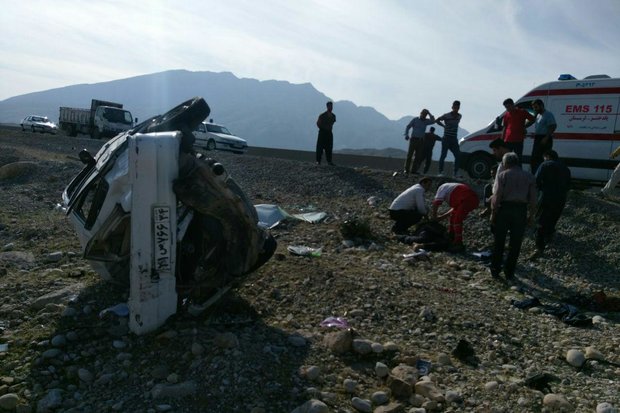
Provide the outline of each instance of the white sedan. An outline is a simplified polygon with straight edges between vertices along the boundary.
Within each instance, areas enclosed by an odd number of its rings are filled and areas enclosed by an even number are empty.
[[[56,134],[58,130],[58,126],[54,123],[50,121],[47,117],[43,116],[34,115],[30,115],[23,119],[21,123],[21,127],[22,131],[30,130],[33,132],[39,131],[41,133],[47,133]]]

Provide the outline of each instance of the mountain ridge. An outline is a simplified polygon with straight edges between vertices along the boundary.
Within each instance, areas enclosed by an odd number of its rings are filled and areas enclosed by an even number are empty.
[[[203,96],[211,108],[210,117],[217,123],[224,124],[234,133],[248,140],[251,146],[303,150],[313,150],[316,143],[316,117],[325,110],[325,104],[330,98],[318,90],[310,83],[295,84],[284,80],[261,80],[250,78],[240,78],[230,72],[188,71],[183,68],[98,83],[84,83],[35,92],[9,98],[0,102],[0,123],[19,123],[22,118],[30,114],[38,114],[47,116],[57,122],[59,106],[89,107],[92,98],[119,102],[141,120],[161,113],[194,96]],[[381,149],[399,146],[406,151],[406,143],[402,137],[406,126],[412,116],[407,116],[392,121],[371,106],[359,106],[348,100],[334,101],[334,109],[337,119],[334,129],[334,149]],[[461,129],[461,136],[468,132]]]

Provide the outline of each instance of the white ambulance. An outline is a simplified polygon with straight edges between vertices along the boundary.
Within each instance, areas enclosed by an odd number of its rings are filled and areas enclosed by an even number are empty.
[[[611,78],[606,75],[595,75],[579,80],[569,75],[561,75],[558,81],[543,84],[535,88],[515,102],[516,106],[528,110],[533,115],[532,102],[537,99],[541,99],[546,107],[554,116],[557,123],[557,128],[553,135],[554,139],[553,148],[558,154],[561,160],[570,168],[573,178],[591,181],[606,181],[618,162],[610,158],[611,151],[620,144],[620,78]],[[498,162],[492,155],[489,145],[491,141],[501,136],[502,132],[501,120],[504,112],[486,127],[462,138],[459,143],[461,152],[461,166],[475,179],[489,177],[491,166]],[[533,144],[534,126],[530,126],[524,144],[523,163],[528,164]]]

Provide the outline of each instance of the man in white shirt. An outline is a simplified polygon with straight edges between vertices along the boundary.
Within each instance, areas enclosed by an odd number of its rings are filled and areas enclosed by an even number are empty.
[[[408,228],[417,223],[429,212],[426,206],[424,197],[426,192],[431,188],[432,180],[428,177],[424,177],[416,184],[408,188],[397,197],[393,201],[389,208],[390,218],[395,221],[392,230],[395,234],[402,235],[407,233]]]

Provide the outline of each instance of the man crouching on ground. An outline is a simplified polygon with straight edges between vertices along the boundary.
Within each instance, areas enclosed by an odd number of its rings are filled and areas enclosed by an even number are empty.
[[[395,221],[392,230],[395,234],[400,235],[406,234],[409,227],[418,223],[428,212],[424,197],[426,192],[430,189],[432,181],[428,176],[420,179],[418,184],[411,186],[395,198],[389,208],[390,218]]]

